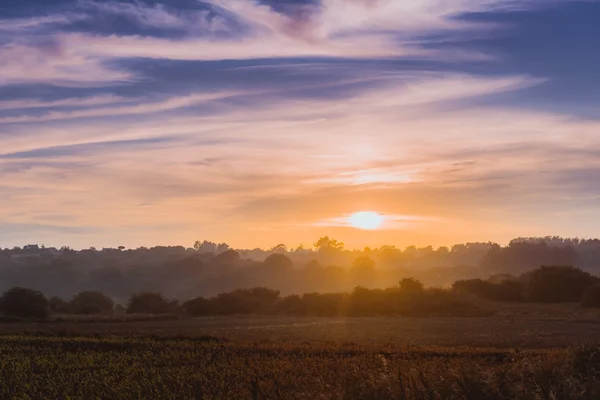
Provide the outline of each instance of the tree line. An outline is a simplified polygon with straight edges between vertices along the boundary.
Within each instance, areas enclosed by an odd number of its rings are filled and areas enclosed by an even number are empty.
[[[427,288],[419,281],[413,278],[404,278],[397,285],[384,289],[370,289],[359,286],[348,292],[295,294],[282,296],[280,291],[264,287],[241,289],[220,293],[212,297],[196,297],[183,302],[168,299],[158,292],[142,292],[134,294],[129,298],[126,305],[115,304],[110,297],[98,291],[82,291],[67,301],[58,297],[48,298],[38,291],[21,287],[15,287],[8,290],[0,297],[0,312],[9,317],[45,318],[52,314],[104,315],[125,314],[173,314],[195,316],[254,314],[307,316],[484,316],[489,312],[478,307],[474,297],[497,302],[567,303],[580,302],[582,306],[600,308],[600,278],[573,267],[557,266],[544,266],[516,277],[506,274],[497,274],[485,280],[480,279],[458,280],[449,288]]]
[[[188,298],[198,294],[210,297],[242,287],[276,287],[284,294],[318,292],[350,292],[356,285],[372,289],[385,288],[406,276],[411,276],[429,286],[448,287],[458,280],[474,278],[485,279],[493,273],[507,273],[518,276],[541,265],[571,265],[592,273],[598,273],[600,265],[600,241],[556,238],[528,238],[516,239],[506,246],[489,243],[469,243],[437,248],[408,246],[402,250],[393,246],[355,250],[346,249],[343,243],[333,238],[323,237],[316,241],[310,249],[299,247],[290,249],[281,244],[269,249],[233,250],[227,244],[199,241],[191,248],[180,246],[127,249],[121,247],[114,249],[88,249],[76,251],[67,247],[56,249],[34,245],[17,248],[0,250],[0,292],[16,286],[26,286],[51,296],[69,298],[84,290],[99,291],[124,304],[132,293],[146,291],[163,293],[166,297]]]

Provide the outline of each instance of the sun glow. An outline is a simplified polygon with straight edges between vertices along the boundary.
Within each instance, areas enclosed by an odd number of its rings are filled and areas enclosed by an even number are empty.
[[[349,221],[351,226],[359,229],[368,230],[374,230],[378,229],[382,225],[386,218],[380,214],[376,212],[368,211],[362,211],[353,214],[349,217]]]

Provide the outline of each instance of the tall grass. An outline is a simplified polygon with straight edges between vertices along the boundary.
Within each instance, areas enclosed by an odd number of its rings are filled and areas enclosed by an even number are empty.
[[[246,343],[178,338],[112,338],[50,337],[12,335],[0,337],[0,398],[40,399],[93,398],[127,399],[132,398],[187,399],[405,399],[600,399],[600,346],[583,346],[557,350],[527,350],[521,351],[478,348],[447,349],[439,348],[416,348],[394,349],[388,347],[333,344],[320,344]]]

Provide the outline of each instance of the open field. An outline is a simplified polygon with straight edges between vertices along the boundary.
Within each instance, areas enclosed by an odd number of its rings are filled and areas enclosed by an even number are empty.
[[[119,399],[140,398],[185,399],[528,399],[600,399],[600,321],[596,312],[565,306],[507,307],[492,318],[301,318],[256,316],[144,321],[131,322],[115,319],[99,323],[84,319],[54,322],[17,322],[0,324],[0,398],[38,399],[97,398]]]
[[[183,339],[43,337],[37,336],[5,335],[0,337],[0,398],[37,399],[91,399],[303,399],[307,398],[332,399],[597,399],[600,394],[600,358],[595,347],[555,350],[529,350],[519,351],[484,348],[455,348],[423,347],[391,348],[384,346],[336,345],[266,343],[258,344],[226,342],[205,338]]]
[[[117,337],[195,337],[210,336],[235,341],[267,343],[312,343],[316,344],[341,343],[352,343],[363,345],[418,346],[524,348],[554,348],[563,347],[600,338],[600,314],[595,310],[582,309],[576,305],[513,305],[499,306],[496,316],[481,318],[401,318],[397,317],[381,318],[347,318],[256,316],[214,317],[176,319],[159,317],[152,321],[126,322],[128,317],[107,319],[107,322],[100,322],[96,319],[76,318],[66,319],[59,322],[17,322],[0,324],[0,334],[18,334],[22,333],[52,335]]]

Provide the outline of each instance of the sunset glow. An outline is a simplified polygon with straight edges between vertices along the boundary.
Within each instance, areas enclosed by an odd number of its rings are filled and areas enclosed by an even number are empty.
[[[374,230],[380,228],[384,222],[385,218],[381,215],[375,212],[367,211],[362,211],[354,214],[349,217],[350,224],[354,227],[359,229],[370,230]]]
[[[592,1],[477,0],[417,1],[290,0],[64,1],[34,1],[39,7],[16,1],[0,19],[0,245],[7,247],[33,243],[80,248],[113,246],[190,245],[195,239],[209,239],[242,248],[309,245],[322,235],[334,236],[351,246],[394,244],[434,246],[481,240],[506,243],[516,236],[560,235],[583,237],[597,236],[600,159],[600,99],[596,40],[600,3]],[[367,208],[381,214],[354,215],[349,222],[348,215]]]

